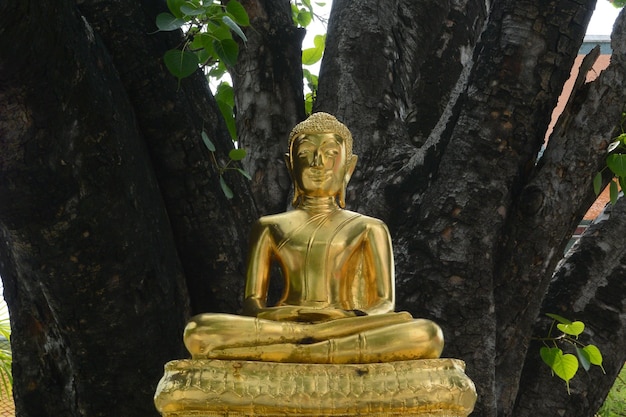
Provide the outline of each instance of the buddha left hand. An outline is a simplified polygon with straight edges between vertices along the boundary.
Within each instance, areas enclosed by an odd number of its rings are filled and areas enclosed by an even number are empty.
[[[325,308],[325,309],[301,307],[302,306],[279,306],[260,309],[257,318],[270,320],[281,321],[312,322],[320,322],[338,319],[365,315],[365,313],[354,310],[348,310]]]

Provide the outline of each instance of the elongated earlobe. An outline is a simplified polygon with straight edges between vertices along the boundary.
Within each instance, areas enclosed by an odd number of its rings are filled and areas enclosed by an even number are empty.
[[[292,181],[293,187],[293,197],[291,203],[293,207],[297,207],[301,196],[303,195],[302,191],[299,188],[295,179],[293,175],[293,168],[291,159],[289,153],[285,153],[284,156],[286,166]]]
[[[353,155],[348,162],[347,160],[346,166],[342,188],[339,192],[338,197],[338,203],[341,208],[345,208],[345,203],[346,191],[348,183],[355,169],[358,158],[357,155]]]

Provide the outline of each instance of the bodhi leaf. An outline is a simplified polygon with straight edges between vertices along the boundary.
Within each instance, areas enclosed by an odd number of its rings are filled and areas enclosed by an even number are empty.
[[[185,5],[186,1],[187,0],[167,0],[167,5],[172,14],[178,18],[182,18],[183,17],[183,13],[181,11],[181,7]]]
[[[594,345],[586,345],[582,350],[588,355],[589,361],[591,364],[596,365],[601,367],[604,373],[606,373],[603,368],[602,365],[603,358],[601,353],[599,349]]]
[[[626,176],[626,154],[612,154],[607,157],[606,161],[609,168],[616,176],[621,177]]]
[[[232,191],[226,183],[222,176],[220,176],[220,185],[223,192],[227,199],[232,199],[234,195]]]
[[[302,52],[302,61],[303,65],[312,65],[318,62],[322,57],[324,51],[326,35],[316,35],[314,38],[314,47],[305,49]]]
[[[198,60],[197,55],[191,52],[173,49],[166,52],[164,56],[164,61],[166,66],[171,73],[179,79],[184,78],[194,73],[198,68]]]
[[[570,354],[562,354],[556,356],[555,361],[552,367],[555,374],[565,381],[567,385],[568,392],[569,394],[569,381],[574,377],[577,372],[579,364],[577,359],[574,355]]]
[[[242,169],[238,168],[237,167],[237,171],[243,175],[243,176],[249,180],[252,180],[252,178],[250,174],[246,171]]]
[[[203,130],[201,133],[201,135],[203,142],[205,145],[209,150],[209,151],[214,152],[216,151],[216,147],[215,146],[208,136],[208,134]]]
[[[228,66],[233,66],[236,64],[238,53],[238,46],[236,42],[232,39],[224,39],[222,40],[214,40],[213,43],[214,49],[217,54],[222,61]]]
[[[564,333],[573,336],[577,336],[581,334],[584,330],[585,326],[583,322],[579,321],[576,321],[569,324],[560,323],[556,327]]]
[[[238,25],[245,26],[249,26],[250,24],[249,18],[247,13],[244,7],[236,0],[232,0],[228,2],[226,7],[226,11],[231,15],[233,19]]]
[[[566,382],[568,391],[569,394],[569,382],[575,375],[578,369],[579,364],[577,358],[571,354],[563,354],[562,350],[558,348],[552,348],[542,347],[540,350],[540,355],[545,363],[548,364],[554,373]]]
[[[551,313],[548,313],[545,315],[560,323],[565,324],[570,324],[573,323],[569,320],[559,315]]]
[[[178,18],[173,15],[169,13],[160,13],[156,18],[156,24],[157,28],[161,31],[172,31],[178,29],[185,23],[183,19]]]
[[[576,347],[576,353],[581,366],[582,366],[585,371],[589,371],[591,363],[590,361],[589,354],[582,349],[578,347]]]
[[[229,153],[229,158],[234,161],[239,161],[245,158],[246,154],[246,150],[244,149],[239,148],[237,149],[232,149]]]
[[[222,16],[222,21],[232,30],[245,42],[247,42],[247,38],[237,23],[232,19],[228,16]]]
[[[559,352],[562,354],[561,350],[557,348],[549,348],[544,346],[540,350],[540,355],[543,361],[551,368],[555,362],[556,359],[555,359]]]
[[[223,117],[232,140],[236,140],[236,125],[233,112],[233,107],[221,100],[217,100],[217,104],[220,111]]]
[[[619,190],[616,182],[615,181],[611,181],[609,185],[609,191],[611,205],[616,203],[619,196]]]
[[[593,182],[594,192],[596,196],[598,196],[602,190],[602,176],[600,172],[598,172],[595,176]]]

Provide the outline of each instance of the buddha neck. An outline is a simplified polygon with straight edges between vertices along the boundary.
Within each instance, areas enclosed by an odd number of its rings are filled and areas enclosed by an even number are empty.
[[[330,197],[316,197],[303,195],[301,198],[299,203],[298,208],[306,211],[312,214],[331,213],[335,211],[340,209],[337,204],[334,196]]]

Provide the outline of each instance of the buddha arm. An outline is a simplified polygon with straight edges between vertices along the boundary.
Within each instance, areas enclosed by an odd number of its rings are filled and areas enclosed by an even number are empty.
[[[273,247],[271,233],[268,227],[257,220],[252,229],[250,240],[251,241],[246,279],[246,284],[243,308],[244,315],[255,316],[265,308],[268,289],[271,263],[272,245]]]
[[[373,286],[370,291],[374,292],[370,296],[372,303],[361,310],[369,315],[388,313],[393,311],[395,307],[395,293],[394,270],[393,254],[391,240],[389,232],[385,224],[381,222],[378,222],[370,225],[369,224],[365,245],[367,269],[372,276],[371,279]]]

